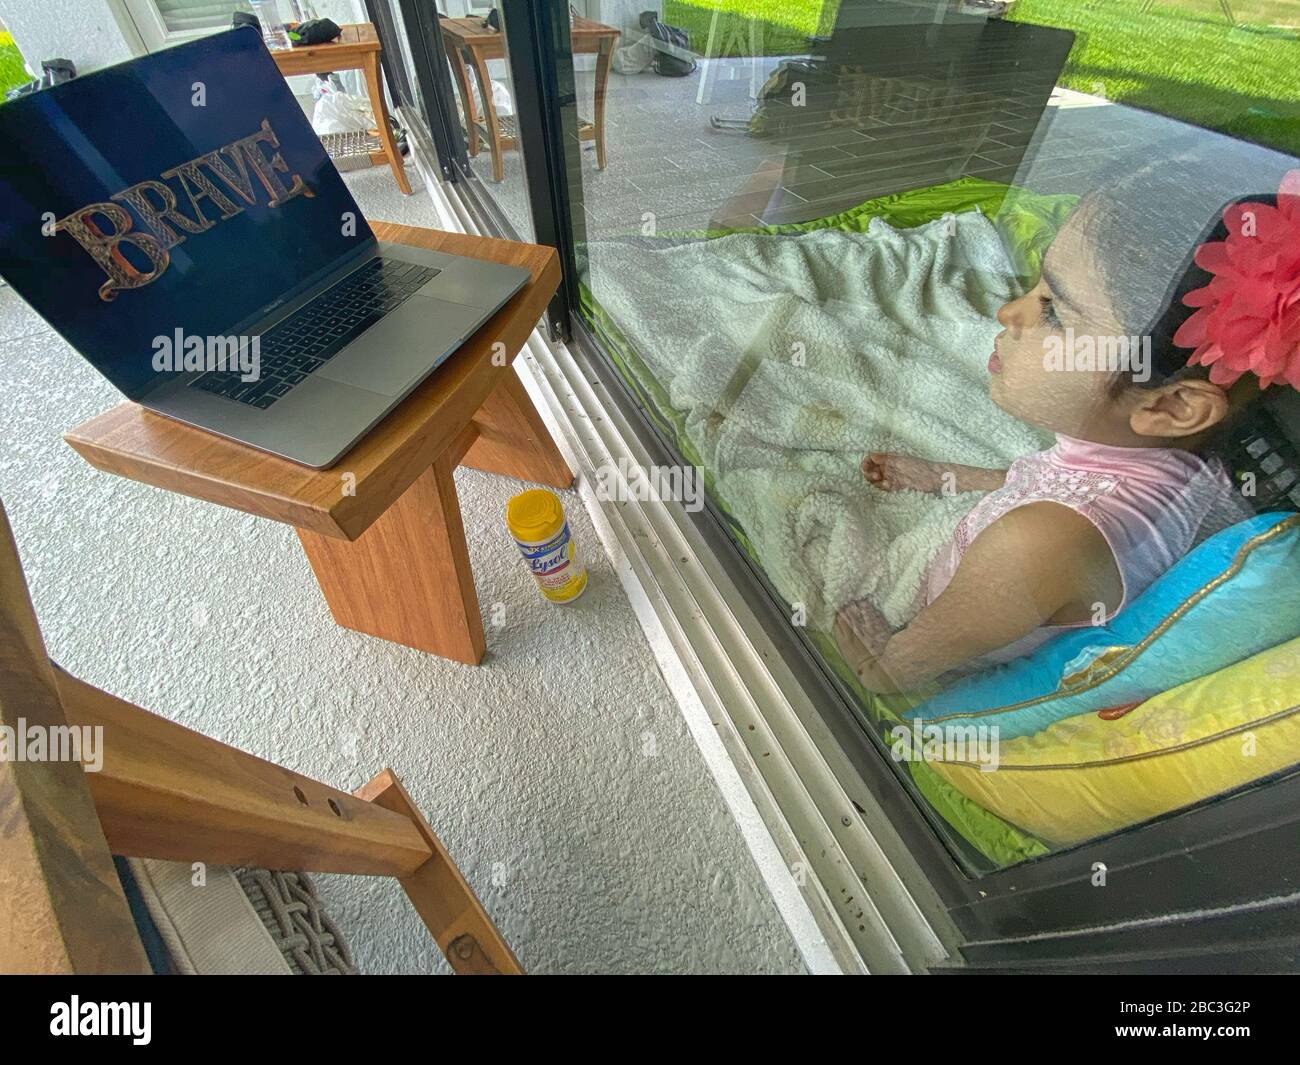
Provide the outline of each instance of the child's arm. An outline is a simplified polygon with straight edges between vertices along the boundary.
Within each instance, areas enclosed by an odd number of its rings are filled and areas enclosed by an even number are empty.
[[[1110,613],[1122,597],[1122,582],[1108,543],[1091,522],[1063,505],[1042,501],[1017,508],[990,525],[970,545],[945,591],[904,629],[868,647],[843,618],[836,623],[836,635],[847,660],[867,689],[882,693],[907,690],[969,660],[1013,642],[1046,624],[1086,621],[1095,615],[1095,603],[1105,603],[1105,613]]]
[[[1007,469],[990,469],[921,459],[913,456],[895,453],[871,452],[864,459],[860,467],[867,480],[883,491],[912,490],[935,493],[950,492],[991,491],[1003,486],[1006,478]]]

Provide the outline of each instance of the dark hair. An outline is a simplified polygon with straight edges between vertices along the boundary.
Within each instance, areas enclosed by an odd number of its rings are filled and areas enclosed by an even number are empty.
[[[1209,283],[1212,276],[1196,264],[1193,256],[1202,243],[1225,240],[1228,234],[1222,215],[1230,205],[1247,202],[1276,204],[1275,194],[1230,195],[1223,169],[1185,157],[1148,165],[1088,194],[1079,205],[1082,223],[1094,249],[1122,250],[1123,254],[1096,254],[1096,261],[1106,297],[1126,334],[1150,337],[1153,363],[1149,380],[1137,382],[1129,371],[1119,371],[1112,386],[1116,395],[1129,387],[1154,388],[1178,378],[1208,378],[1208,368],[1187,365],[1193,349],[1173,344],[1174,333],[1195,311],[1183,303],[1184,295]]]

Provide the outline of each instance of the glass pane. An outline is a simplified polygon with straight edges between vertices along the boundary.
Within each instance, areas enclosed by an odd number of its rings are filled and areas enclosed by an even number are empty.
[[[499,29],[499,15],[491,8],[471,7],[468,16],[438,19],[448,60],[470,170],[480,181],[505,218],[523,240],[532,239],[533,229],[528,203],[523,159],[518,140],[515,103],[517,93],[511,78],[506,37]]]
[[[1300,762],[1300,401],[1300,177],[1283,180],[1300,162],[1300,33],[1295,5],[1271,0],[802,1],[668,0],[658,21],[622,5],[588,4],[573,33],[579,117],[594,120],[582,140],[580,264],[583,313],[684,463],[609,484],[685,500],[699,483],[806,639],[852,694],[865,736],[880,745],[959,859],[979,871],[1046,854],[1291,770]],[[614,41],[608,68],[599,41]]]

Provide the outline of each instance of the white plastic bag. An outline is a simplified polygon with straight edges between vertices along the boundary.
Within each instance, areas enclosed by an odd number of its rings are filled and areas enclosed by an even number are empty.
[[[330,92],[321,96],[315,104],[312,121],[313,130],[319,135],[355,132],[362,132],[375,127],[375,121],[368,102],[343,92]]]
[[[655,50],[652,38],[647,34],[643,34],[636,40],[622,47],[615,47],[612,58],[612,69],[618,74],[637,74],[649,69],[655,57]]]
[[[498,117],[510,116],[514,114],[513,103],[510,92],[506,85],[492,78],[491,87],[494,108]]]

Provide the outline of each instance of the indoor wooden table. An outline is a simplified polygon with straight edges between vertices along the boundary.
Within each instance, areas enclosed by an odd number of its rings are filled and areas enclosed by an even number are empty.
[[[559,488],[571,486],[573,478],[509,362],[534,328],[557,287],[560,275],[557,252],[547,247],[385,223],[371,223],[378,239],[524,267],[532,279],[423,383],[332,467],[316,470],[187,425],[126,402],[66,432],[65,440],[97,469],[293,525],[337,624],[464,663],[477,664],[485,653],[485,641],[453,474],[459,464]]]
[[[342,25],[340,37],[330,43],[270,51],[278,68],[285,77],[356,69],[363,71],[369,99],[376,119],[382,151],[377,154],[391,166],[399,190],[406,195],[413,193],[404,169],[401,154],[393,137],[381,79],[380,66],[381,46],[374,26],[368,23]]]
[[[439,23],[465,110],[468,155],[478,156],[480,135],[487,141],[491,153],[494,182],[504,178],[503,152],[514,147],[518,141],[513,118],[498,116],[493,100],[487,61],[504,58],[506,54],[503,34],[490,28],[478,17],[440,19]],[[621,32],[616,28],[579,16],[572,16],[571,45],[573,54],[596,54],[593,120],[579,125],[579,140],[595,140],[598,169],[606,167],[605,101],[613,47]],[[473,70],[485,113],[481,118],[471,90],[466,67],[467,63]]]

